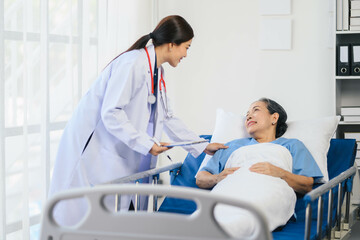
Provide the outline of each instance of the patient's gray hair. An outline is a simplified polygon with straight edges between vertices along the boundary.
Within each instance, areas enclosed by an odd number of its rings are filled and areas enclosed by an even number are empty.
[[[268,98],[262,98],[258,100],[267,104],[267,108],[270,113],[270,114],[277,113],[279,114],[279,118],[277,122],[276,129],[276,138],[281,137],[286,131],[288,127],[287,123],[286,122],[287,118],[287,114],[283,107],[279,104],[273,100]]]

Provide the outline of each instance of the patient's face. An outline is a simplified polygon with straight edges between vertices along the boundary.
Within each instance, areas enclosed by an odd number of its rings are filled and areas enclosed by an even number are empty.
[[[249,109],[246,116],[245,125],[248,133],[252,136],[257,133],[261,132],[266,133],[266,132],[271,130],[272,128],[273,117],[268,110],[267,107],[266,103],[265,103],[261,101],[257,101],[252,104]]]

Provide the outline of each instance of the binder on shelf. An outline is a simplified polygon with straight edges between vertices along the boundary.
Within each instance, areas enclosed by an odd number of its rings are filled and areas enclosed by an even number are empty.
[[[360,25],[350,25],[350,31],[360,31]]]
[[[351,26],[356,25],[360,25],[360,18],[358,17],[351,17],[350,20],[350,24]]]
[[[350,9],[350,17],[360,17],[360,9]]]
[[[360,45],[353,45],[352,47],[351,70],[351,75],[360,75]]]
[[[344,134],[344,138],[347,139],[355,139],[358,143],[360,140],[360,132],[345,132]]]
[[[344,106],[340,108],[341,112],[340,114],[343,116],[348,115],[359,115],[360,117],[360,106]]]
[[[343,121],[346,122],[353,122],[351,123],[359,122],[360,124],[360,116],[354,115],[355,116],[349,115],[345,115],[347,116],[343,116]]]
[[[349,46],[347,45],[339,45],[337,51],[337,75],[340,76],[345,76],[350,75],[349,56]]]
[[[356,0],[351,0],[351,1],[350,5],[351,9],[360,9],[360,1]]]

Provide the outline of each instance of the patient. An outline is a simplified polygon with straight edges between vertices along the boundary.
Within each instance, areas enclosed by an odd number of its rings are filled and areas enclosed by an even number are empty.
[[[244,201],[248,201],[255,205],[266,217],[270,231],[285,224],[294,213],[296,198],[295,192],[304,194],[310,191],[314,183],[320,180],[323,176],[313,157],[302,142],[296,139],[288,139],[280,137],[287,131],[287,115],[284,109],[277,103],[271,99],[263,98],[251,104],[246,116],[245,125],[251,138],[246,138],[234,140],[226,144],[230,148],[219,150],[197,174],[196,183],[200,188],[213,188],[212,192],[239,198]],[[227,232],[234,237],[245,237],[253,234],[256,228],[254,217],[246,211],[242,209],[220,205],[215,208],[215,217]]]

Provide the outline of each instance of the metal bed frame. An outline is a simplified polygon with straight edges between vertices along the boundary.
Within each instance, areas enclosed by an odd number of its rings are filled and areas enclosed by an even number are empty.
[[[252,204],[216,194],[211,194],[206,190],[195,189],[184,187],[180,187],[143,184],[136,185],[132,184],[121,184],[119,185],[113,185],[97,186],[90,188],[73,189],[54,195],[47,203],[42,218],[41,240],[83,240],[87,239],[106,240],[147,240],[151,239],[158,240],[189,240],[232,239],[220,226],[215,219],[213,210],[217,204],[225,204],[241,208],[245,208],[254,214],[256,222],[260,227],[250,239],[263,240],[272,240],[271,234],[268,230],[267,222],[261,212],[256,209]],[[105,196],[115,194],[146,194],[165,195],[173,197],[193,199],[199,207],[197,211],[190,215],[158,212],[154,213],[150,213],[142,211],[118,212],[120,213],[109,212],[104,206],[103,201]],[[76,198],[85,197],[88,201],[90,210],[85,216],[77,225],[69,227],[59,226],[54,219],[52,212],[57,203],[63,200]]]
[[[327,192],[329,197],[329,202],[327,212],[327,219],[326,238],[331,239],[333,238],[338,239],[343,238],[346,234],[350,233],[349,219],[350,211],[350,198],[352,189],[352,185],[353,177],[357,171],[357,167],[353,166],[347,170],[331,180],[325,184],[318,187],[310,192],[304,196],[304,201],[306,202],[305,237],[306,240],[310,239],[311,227],[312,207],[311,203],[318,199],[317,220],[317,239],[323,239],[322,233],[324,202],[323,197]],[[338,187],[338,195],[336,219],[336,224],[334,228],[332,228],[333,224],[333,202],[334,198],[333,189]],[[342,206],[344,198],[342,193],[345,193],[345,215],[343,219],[342,215]]]
[[[115,184],[125,184],[132,183],[139,184],[141,179],[148,178],[152,178],[152,184],[158,184],[159,177],[160,173],[163,173],[169,171],[169,174],[172,176],[176,175],[180,170],[182,163],[178,162],[164,167],[153,169],[152,169],[121,178],[111,181],[105,183],[102,185]],[[121,202],[120,194],[116,194],[115,197],[115,210],[116,212],[120,211],[120,205],[121,207],[120,200]],[[135,194],[135,203],[134,207],[136,212],[140,207],[140,199],[139,194]],[[158,197],[159,196],[155,195],[153,197],[153,211],[157,211],[157,207]]]

